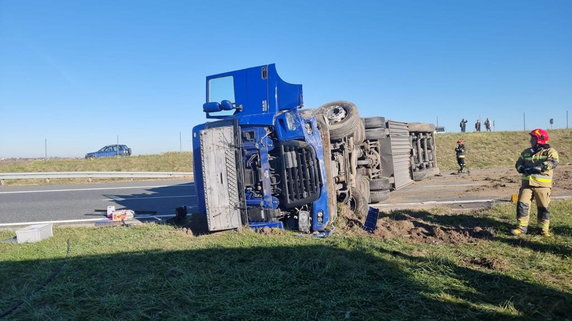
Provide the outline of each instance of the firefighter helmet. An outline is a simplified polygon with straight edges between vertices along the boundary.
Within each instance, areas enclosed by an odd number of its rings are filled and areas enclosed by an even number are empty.
[[[529,134],[530,135],[537,138],[537,143],[540,144],[548,144],[549,139],[549,135],[547,131],[543,129],[538,128],[531,131]]]
[[[463,144],[463,140],[459,140],[458,139],[457,144]]]

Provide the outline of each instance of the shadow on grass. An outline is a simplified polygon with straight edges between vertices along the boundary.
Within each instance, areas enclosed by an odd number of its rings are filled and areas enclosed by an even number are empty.
[[[554,244],[546,242],[529,240],[527,236],[517,238],[509,234],[511,229],[515,227],[512,224],[498,220],[486,217],[463,214],[443,215],[436,215],[424,210],[399,210],[391,212],[390,217],[396,220],[408,220],[412,217],[422,222],[417,225],[421,224],[430,225],[427,223],[436,224],[451,228],[455,228],[461,226],[467,228],[473,228],[478,227],[495,231],[495,235],[494,240],[506,243],[513,246],[526,247],[538,252],[550,253],[562,256],[568,256],[572,255],[572,247],[564,245]],[[553,232],[559,235],[565,235],[570,232],[570,228],[565,226],[553,227]],[[478,238],[482,235],[487,239],[488,235],[477,233],[472,233],[473,237]],[[531,227],[531,235],[535,231],[534,227]]]
[[[365,320],[489,320],[493,319],[516,320],[566,319],[572,312],[571,295],[536,284],[520,281],[503,275],[464,268],[447,261],[434,262],[426,258],[415,257],[383,248],[363,248],[364,244],[349,238],[348,243],[355,250],[343,250],[332,246],[318,245],[290,247],[286,246],[248,248],[220,248],[180,251],[154,251],[68,258],[59,276],[41,290],[27,299],[26,286],[33,287],[29,280],[38,280],[40,275],[47,275],[53,267],[62,264],[63,260],[2,262],[0,272],[11,277],[1,279],[0,314],[20,299],[27,300],[8,319],[133,320],[184,319],[193,320],[338,320],[342,319]],[[511,316],[499,310],[508,306],[519,312]]]

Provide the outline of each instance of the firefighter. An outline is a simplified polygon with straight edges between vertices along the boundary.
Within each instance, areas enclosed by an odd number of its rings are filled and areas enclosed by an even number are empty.
[[[541,234],[545,237],[551,237],[549,229],[550,221],[550,213],[548,210],[550,199],[552,183],[553,171],[558,165],[559,159],[557,151],[548,144],[549,140],[549,135],[547,131],[542,129],[535,129],[529,133],[531,147],[523,151],[520,156],[515,165],[518,172],[522,174],[522,184],[519,191],[518,199],[516,210],[518,226],[510,232],[514,235],[521,235],[527,232],[529,221],[529,210],[533,200],[535,200],[538,211],[537,221],[541,228]]]
[[[462,140],[458,140],[457,143],[455,150],[457,162],[460,168],[459,167],[458,173],[464,173],[466,168],[465,161],[465,150],[464,141]]]

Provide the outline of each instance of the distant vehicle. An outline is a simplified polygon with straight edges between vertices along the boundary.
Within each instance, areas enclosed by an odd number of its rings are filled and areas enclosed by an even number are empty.
[[[119,145],[115,144],[113,145],[109,145],[102,148],[96,152],[92,152],[88,153],[85,155],[85,159],[91,159],[103,157],[125,156],[129,156],[132,154],[132,150],[125,145]]]

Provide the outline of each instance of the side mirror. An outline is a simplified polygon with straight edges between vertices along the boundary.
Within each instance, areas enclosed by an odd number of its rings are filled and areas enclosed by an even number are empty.
[[[209,102],[204,104],[203,105],[203,110],[205,113],[216,112],[221,111],[221,104],[220,104],[217,102]]]
[[[234,107],[232,102],[228,100],[222,100],[220,104],[221,111],[222,110],[232,110]]]

